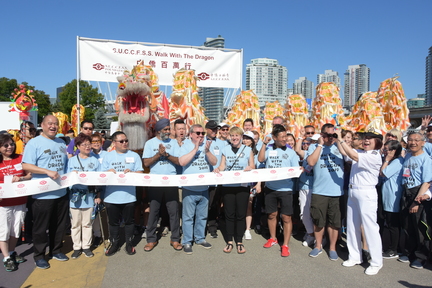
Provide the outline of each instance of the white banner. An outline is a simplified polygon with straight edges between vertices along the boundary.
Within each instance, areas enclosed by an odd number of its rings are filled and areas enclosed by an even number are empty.
[[[0,184],[0,198],[12,198],[39,194],[64,188],[77,184],[103,186],[113,185],[116,186],[146,186],[161,187],[219,185],[237,183],[249,183],[280,180],[299,177],[302,171],[300,167],[284,167],[286,168],[263,169],[257,169],[246,172],[244,171],[227,171],[219,173],[201,173],[195,174],[173,175],[130,173],[125,174],[109,172],[87,172],[69,173],[62,175],[59,179],[55,180],[48,178],[19,182]]]
[[[130,70],[142,60],[144,64],[152,66],[159,79],[159,85],[173,86],[173,75],[182,68],[195,70],[196,75],[200,80],[197,85],[203,87],[240,88],[242,75],[242,50],[226,49],[219,50],[206,48],[157,44],[148,43],[144,44],[136,43],[119,43],[122,41],[117,41],[82,38],[78,38],[80,75],[80,79],[91,81],[118,82],[116,77],[123,75],[124,70]]]

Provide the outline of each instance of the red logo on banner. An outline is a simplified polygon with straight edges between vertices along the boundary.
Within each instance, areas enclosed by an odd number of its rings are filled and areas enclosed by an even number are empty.
[[[2,190],[2,187],[0,185],[0,190]]]
[[[204,72],[200,73],[199,72],[198,77],[199,79],[204,81],[205,80],[209,79],[210,77],[211,76],[207,73]]]
[[[126,175],[124,174],[120,174],[119,177],[122,178],[126,177]]]
[[[223,175],[219,173],[218,174],[217,172],[216,177],[222,177]]]
[[[292,168],[288,169],[288,172],[294,172],[294,170],[295,169]]]
[[[47,184],[47,181],[43,180],[39,182],[41,184],[39,185],[43,185]]]
[[[106,174],[100,174],[99,176],[102,178],[106,177]]]
[[[95,63],[97,64],[93,64],[93,68],[96,70],[100,70],[104,69],[104,65],[100,63]]]
[[[236,172],[235,174],[234,172],[234,176],[240,176],[242,174],[240,172]]]
[[[181,175],[180,179],[184,180],[188,178],[186,176],[182,176]]]
[[[82,178],[86,177],[86,174],[85,173],[82,173],[78,176]]]
[[[271,170],[270,173],[275,174],[276,172],[276,170]]]
[[[61,180],[66,180],[67,178],[67,176],[63,176],[62,178],[61,176]]]
[[[161,178],[164,180],[168,180],[170,178],[166,176],[165,176]]]
[[[22,188],[26,186],[24,184],[20,184],[16,186],[19,188]]]
[[[204,178],[205,176],[201,174],[202,175],[197,176],[200,178]]]
[[[145,174],[144,179],[150,179],[151,177],[147,175],[146,176]]]

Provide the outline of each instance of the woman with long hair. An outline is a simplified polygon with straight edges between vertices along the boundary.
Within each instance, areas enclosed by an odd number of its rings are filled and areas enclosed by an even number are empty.
[[[14,251],[19,237],[22,226],[24,222],[26,208],[27,196],[23,197],[0,199],[0,248],[4,257],[3,261],[6,271],[11,272],[17,270],[18,264],[26,261],[26,259],[19,255]],[[15,154],[16,146],[10,134],[2,134],[0,137],[0,183],[9,183],[28,180],[32,178],[30,173],[26,174],[22,167],[22,155]]]

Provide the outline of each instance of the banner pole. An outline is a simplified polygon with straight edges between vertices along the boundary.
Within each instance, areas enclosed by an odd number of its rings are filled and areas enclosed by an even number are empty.
[[[80,38],[81,37],[77,36],[77,134],[79,133],[80,129],[80,112],[81,114],[80,107],[80,66],[80,62],[79,43]]]

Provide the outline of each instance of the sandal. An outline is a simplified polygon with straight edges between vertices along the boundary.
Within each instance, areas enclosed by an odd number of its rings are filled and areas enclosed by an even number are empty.
[[[231,253],[231,252],[233,249],[233,244],[229,243],[227,245],[223,250],[224,253]]]
[[[236,244],[237,248],[237,253],[239,254],[243,254],[247,251],[244,249],[244,245],[242,243],[238,243]]]

